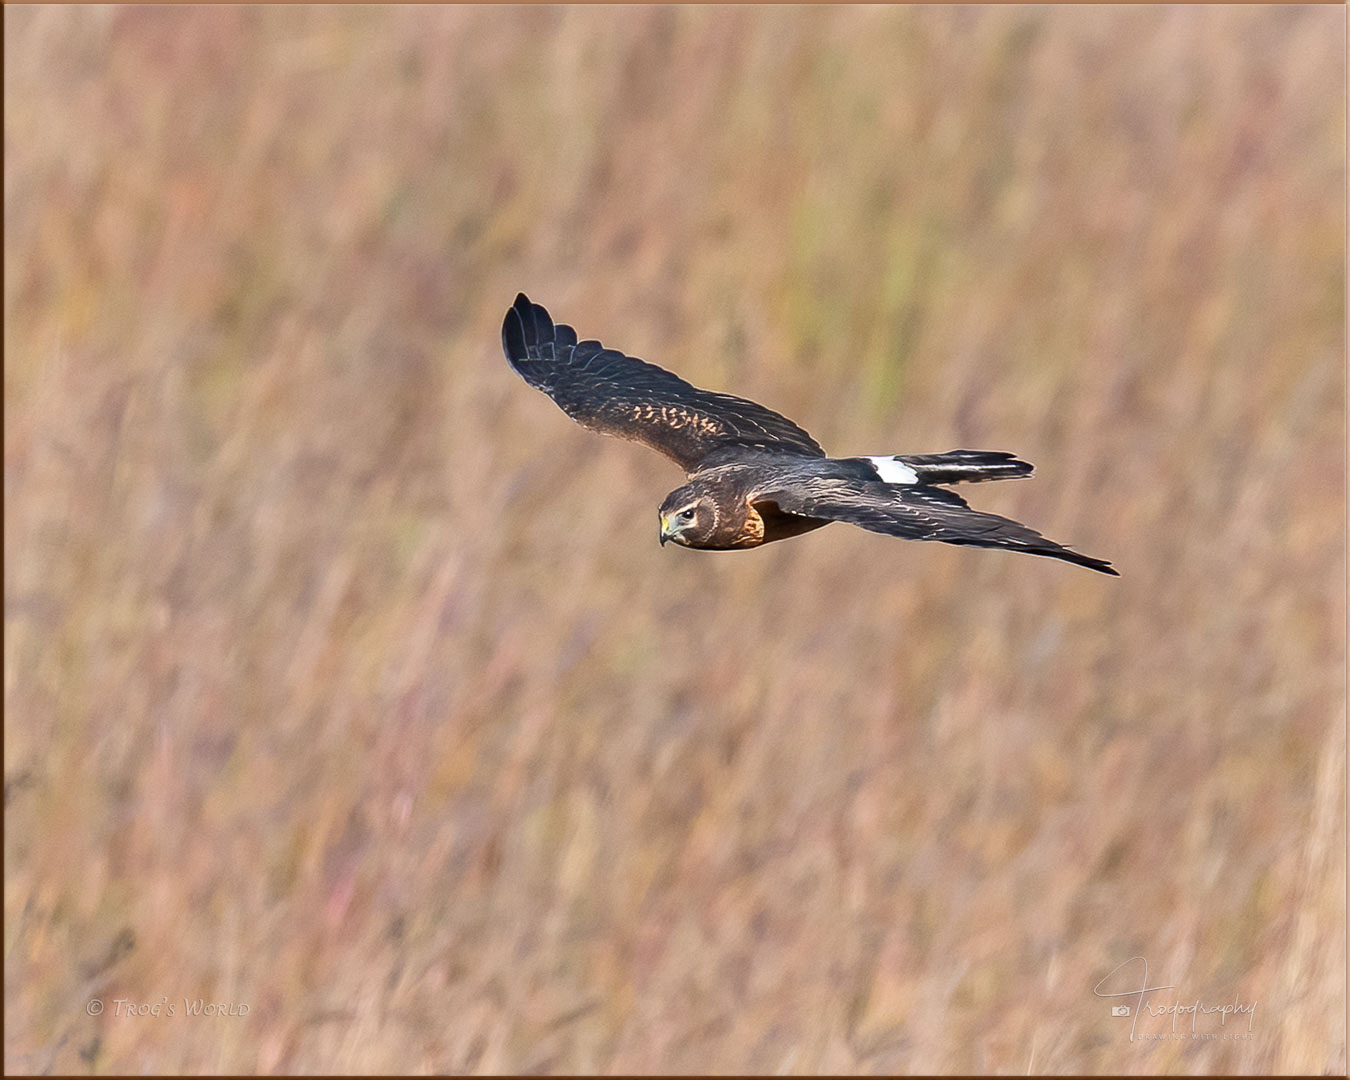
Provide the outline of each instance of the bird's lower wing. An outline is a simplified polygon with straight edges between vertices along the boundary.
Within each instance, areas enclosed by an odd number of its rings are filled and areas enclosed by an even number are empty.
[[[714,463],[722,453],[729,458],[748,450],[762,450],[820,458],[824,452],[810,435],[786,417],[753,402],[730,395],[698,389],[669,371],[603,346],[597,341],[579,341],[572,327],[554,323],[544,307],[530,302],[522,293],[506,315],[502,330],[504,351],[512,367],[532,385],[548,394],[571,418],[589,429],[643,443],[669,456],[690,473]]]
[[[896,485],[867,481],[815,478],[754,494],[752,503],[773,503],[781,512],[819,519],[850,523],[875,532],[906,538],[1011,550],[1065,560],[1106,574],[1119,575],[1108,562],[1083,555],[1055,542],[1017,521],[972,509],[958,494],[941,488],[918,485]]]

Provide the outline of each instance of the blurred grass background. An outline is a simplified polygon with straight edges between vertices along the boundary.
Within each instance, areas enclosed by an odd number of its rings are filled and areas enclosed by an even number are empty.
[[[6,8],[5,13],[5,1063],[8,1071],[656,1071],[1345,1072],[1345,14],[1342,8]],[[521,288],[586,335],[787,412],[838,454],[1008,448],[1039,464],[1035,481],[977,488],[972,499],[1119,566],[1119,582],[1047,560],[891,540],[841,526],[756,552],[714,556],[657,546],[656,507],[681,474],[653,452],[584,433],[507,369],[497,340],[502,312]],[[1258,1002],[1250,1041],[1136,1043],[1091,988],[1135,954],[1184,1000]],[[115,1018],[112,1001],[169,997],[247,1003],[248,1018]]]

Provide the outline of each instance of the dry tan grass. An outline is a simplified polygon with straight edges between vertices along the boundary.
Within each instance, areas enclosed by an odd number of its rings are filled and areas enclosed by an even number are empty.
[[[1344,18],[1340,8],[764,9],[210,8],[5,9],[5,1064],[10,1071],[1345,1071]],[[680,474],[653,453],[584,433],[508,371],[496,343],[502,310],[521,288],[590,335],[786,411],[838,453],[1006,447],[1038,462],[1036,481],[978,488],[975,499],[1119,565],[1119,582],[1047,560],[889,540],[840,526],[754,553],[708,555],[658,547],[655,508]],[[1185,999],[1257,1001],[1251,1041],[1134,1042],[1092,986],[1134,954]],[[114,1000],[246,1002],[244,1017],[114,1017]]]

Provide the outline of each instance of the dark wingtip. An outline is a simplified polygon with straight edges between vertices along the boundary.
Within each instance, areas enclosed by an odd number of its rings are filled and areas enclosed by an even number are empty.
[[[521,343],[524,348],[536,348],[554,340],[554,324],[546,308],[531,301],[522,291],[517,296],[507,316],[507,323],[510,323],[513,313],[518,321],[521,334]],[[523,351],[518,354],[518,358],[525,358],[526,353]],[[504,325],[504,342],[506,330]]]
[[[509,360],[524,360],[528,358],[530,348],[537,349],[554,340],[554,326],[546,309],[530,301],[522,291],[517,296],[503,323],[503,346]]]
[[[1023,549],[1034,554],[1051,557],[1111,576],[1120,577],[1120,573],[1107,561],[1083,554],[1068,547],[1044,540],[1044,547],[1039,543],[1035,546],[1029,546]]]
[[[1066,549],[1071,561],[1088,568],[1107,575],[1119,577],[1119,573],[1110,562],[1088,556]]]
[[[570,359],[569,347],[577,345],[577,335],[573,328],[565,324],[555,324],[546,308],[532,302],[523,292],[518,294],[511,308],[507,311],[502,328],[503,348],[510,363],[520,373],[524,375],[526,366],[532,366],[540,362],[565,363]]]
[[[506,313],[502,328],[502,341],[505,354],[509,361],[524,360],[527,355],[524,330],[525,324],[519,310],[523,302],[527,311],[529,302],[521,293],[514,304]]]

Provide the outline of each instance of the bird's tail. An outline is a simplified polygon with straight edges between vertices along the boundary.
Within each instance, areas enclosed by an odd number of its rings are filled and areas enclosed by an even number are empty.
[[[1008,452],[959,449],[943,453],[920,455],[898,455],[893,459],[912,470],[918,479],[914,482],[924,484],[948,484],[962,482],[976,482],[1027,477],[1033,473],[1033,465]]]

